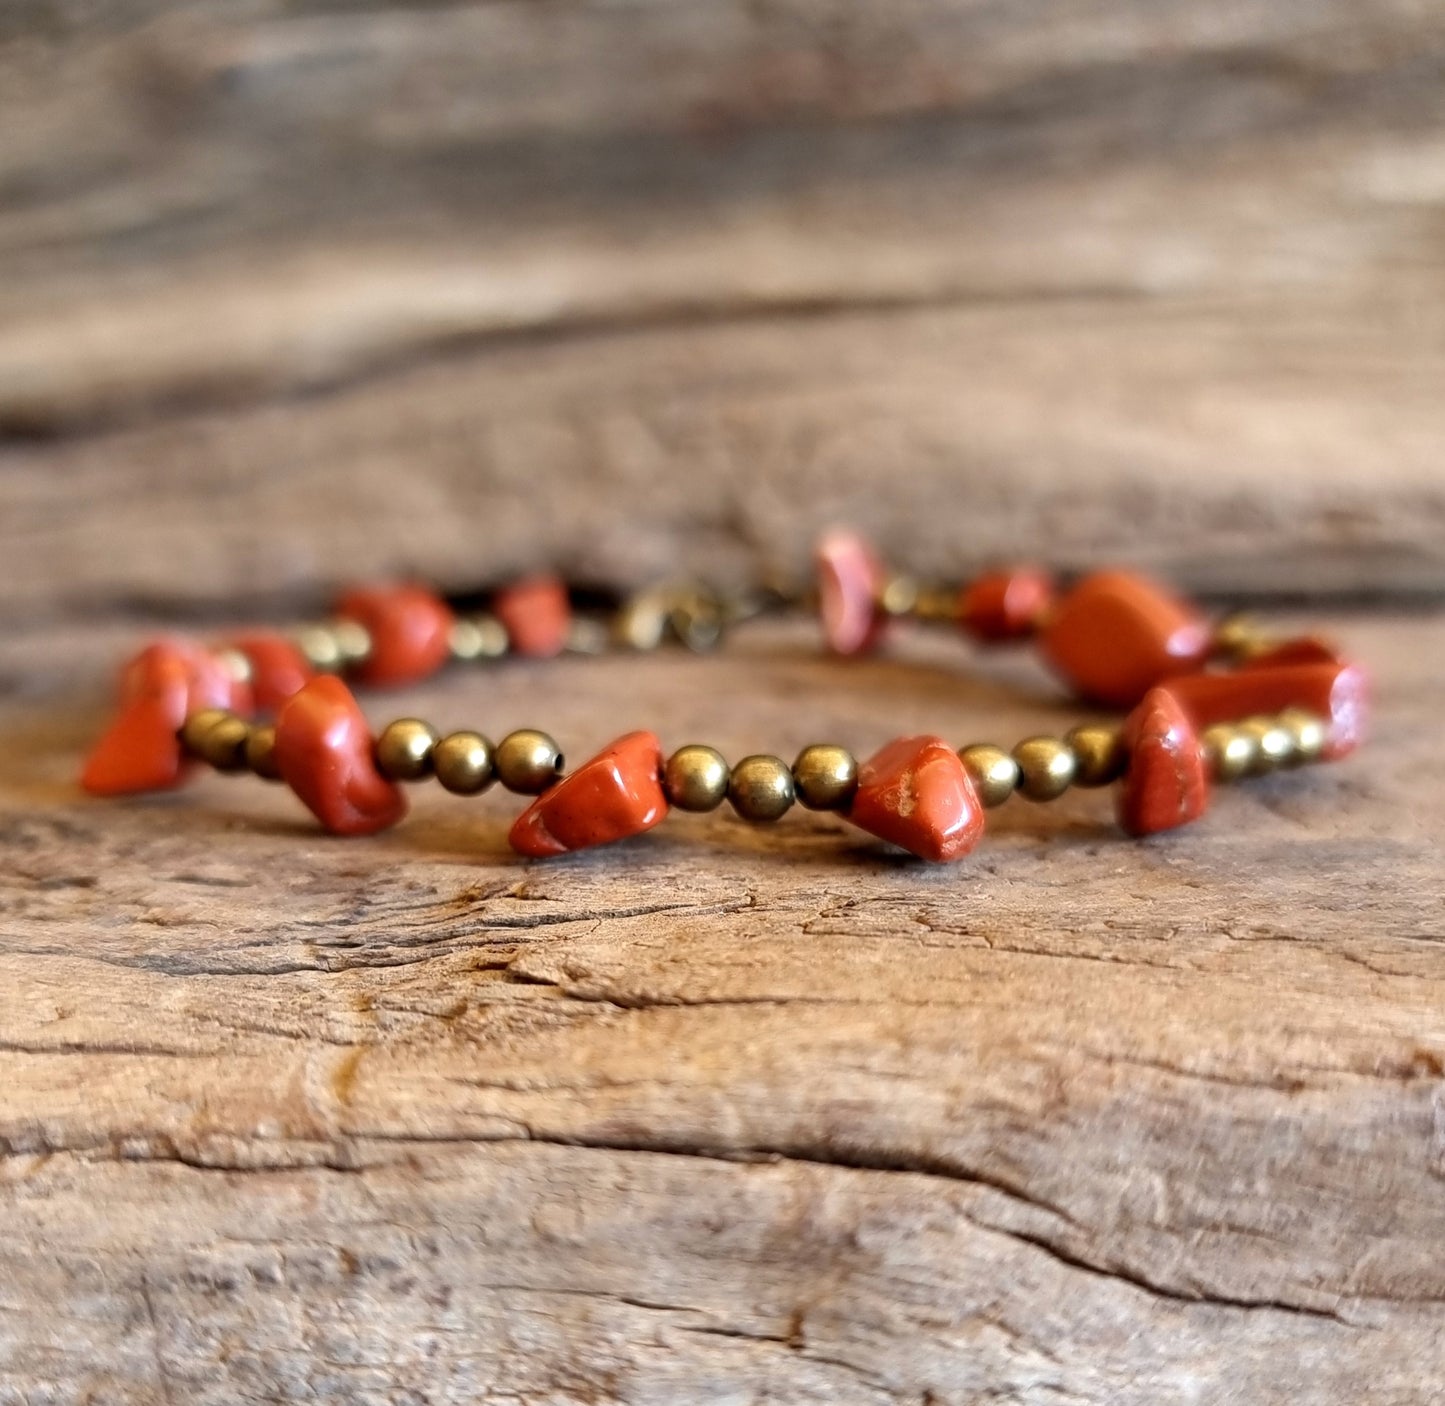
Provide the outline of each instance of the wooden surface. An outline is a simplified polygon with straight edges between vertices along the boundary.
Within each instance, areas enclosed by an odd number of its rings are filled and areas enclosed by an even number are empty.
[[[607,578],[646,579],[680,557],[725,574],[796,564],[821,523],[860,520],[920,567],[957,567],[1011,550],[1067,562],[1143,556],[1213,590],[1445,593],[1445,396],[1445,5],[1439,1],[923,0],[863,6],[819,0],[363,5],[262,0],[208,7],[125,0],[91,11],[31,0],[0,17],[0,472],[9,486],[0,526],[0,619],[144,601],[171,609],[326,589],[359,569],[420,569],[455,584],[549,558]]]
[[[1445,1401],[1445,1065],[1441,599],[1445,599],[1445,5],[1436,0],[889,0],[493,0],[440,4],[20,0],[0,10],[0,1406],[318,1401],[416,1406],[819,1405],[1408,1406]],[[819,526],[861,524],[901,563],[954,574],[995,557],[1144,561],[1218,600],[1258,596],[1341,634],[1381,677],[1378,743],[1352,763],[1230,792],[1192,833],[1135,846],[1113,833],[1103,796],[1004,810],[975,858],[940,871],[889,858],[835,822],[799,813],[763,836],[725,817],[682,819],[622,850],[527,866],[504,848],[512,805],[420,793],[412,823],[368,842],[328,841],[281,790],[209,777],[179,798],[85,802],[72,784],[115,661],[155,629],[297,616],[353,577],[409,570],[459,589],[545,563],[611,582],[797,571]],[[750,636],[725,657],[521,665],[368,704],[489,731],[542,722],[579,758],[627,726],[781,754],[828,733],[862,751],[905,729],[1010,740],[1075,719],[1026,663],[975,673],[962,649],[914,639],[887,660],[838,666],[788,631]]]
[[[886,856],[835,820],[798,813],[766,833],[717,817],[681,817],[629,846],[533,865],[510,856],[503,836],[516,802],[419,792],[412,821],[370,841],[324,839],[283,789],[210,776],[181,798],[104,804],[74,794],[74,754],[97,721],[66,677],[105,649],[105,637],[6,650],[30,697],[5,704],[0,833],[0,1146],[7,1233],[0,1241],[0,1400],[568,1402],[1427,1402],[1445,1377],[1441,900],[1445,775],[1434,718],[1445,675],[1438,622],[1341,622],[1343,636],[1380,671],[1383,712],[1377,745],[1354,761],[1229,792],[1196,830],[1142,845],[1118,837],[1101,794],[997,812],[984,847],[958,867],[927,868]],[[889,660],[843,665],[813,656],[807,636],[766,633],[715,659],[578,661],[501,669],[469,688],[454,679],[377,706],[501,730],[543,714],[578,756],[625,726],[662,718],[668,743],[706,736],[732,753],[838,734],[864,748],[898,728],[933,727],[961,740],[1058,726],[1067,713],[1023,663],[980,682],[955,646],[914,641]]]

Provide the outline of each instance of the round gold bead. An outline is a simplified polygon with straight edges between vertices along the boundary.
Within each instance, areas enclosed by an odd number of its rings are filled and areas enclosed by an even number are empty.
[[[793,765],[792,773],[797,801],[807,809],[818,811],[846,809],[857,787],[858,764],[851,752],[840,746],[828,744],[815,744],[802,749]]]
[[[1076,773],[1076,758],[1067,743],[1057,738],[1041,736],[1027,739],[1016,745],[1012,754],[1019,767],[1018,791],[1030,800],[1041,802],[1056,799],[1068,789]]]
[[[1270,639],[1261,625],[1254,617],[1244,613],[1236,613],[1226,617],[1215,626],[1212,641],[1212,653],[1229,661],[1241,661],[1258,654],[1270,647]]]
[[[250,728],[244,719],[221,709],[204,709],[189,717],[183,727],[181,735],[184,746],[194,755],[219,771],[228,772],[244,770],[246,766],[245,751]]]
[[[294,636],[295,643],[313,670],[323,673],[333,673],[341,671],[345,661],[340,643],[334,630],[324,625],[314,625],[301,628]]]
[[[1256,755],[1251,767],[1251,774],[1258,775],[1277,770],[1289,764],[1293,751],[1293,739],[1289,730],[1274,717],[1256,717],[1247,719],[1238,725],[1238,732],[1252,740],[1256,748]]]
[[[252,725],[246,742],[245,753],[246,764],[254,775],[267,780],[278,781],[282,779],[275,755],[275,743],[276,733],[273,725]]]
[[[228,673],[237,683],[246,684],[251,682],[254,671],[249,657],[241,649],[225,646],[212,651],[214,659],[225,668]]]
[[[878,605],[884,614],[895,617],[909,615],[916,610],[920,595],[920,585],[914,578],[904,575],[894,575],[885,582],[878,598]]]
[[[437,741],[432,751],[432,767],[440,785],[449,792],[460,795],[475,795],[486,789],[494,779],[494,749],[492,743],[482,734],[472,731],[461,731],[448,734]]]
[[[649,590],[632,597],[622,605],[613,620],[612,633],[615,643],[623,648],[644,652],[654,650],[662,644],[668,625],[669,606],[664,594]]]
[[[777,820],[789,810],[796,798],[792,771],[781,759],[770,755],[755,754],[745,757],[733,767],[729,782],[728,797],[737,813],[747,821],[766,822]]]
[[[1217,782],[1226,783],[1236,781],[1250,774],[1254,769],[1258,755],[1258,744],[1254,737],[1246,734],[1233,724],[1219,723],[1208,727],[1200,734],[1200,740],[1211,775]]]
[[[341,668],[345,668],[362,663],[371,655],[372,643],[368,629],[358,621],[345,618],[338,618],[329,622],[328,628],[335,640]]]
[[[1020,767],[1008,752],[991,744],[973,744],[960,750],[960,758],[974,785],[982,805],[988,809],[1000,806],[1013,796],[1020,782]]]
[[[1085,724],[1073,728],[1064,738],[1075,759],[1075,770],[1073,784],[1083,787],[1102,787],[1115,781],[1123,775],[1127,759],[1119,730],[1110,726],[1095,724]]]
[[[663,776],[664,789],[671,803],[679,809],[690,812],[706,812],[715,809],[728,795],[730,776],[728,765],[721,753],[707,745],[691,744],[677,749],[666,761]]]
[[[545,732],[532,729],[520,729],[506,735],[496,748],[494,762],[496,776],[507,789],[520,794],[539,795],[560,778],[564,770],[564,758],[556,742]]]
[[[433,752],[438,740],[438,733],[427,722],[413,718],[404,718],[392,722],[385,727],[375,742],[375,755],[379,770],[390,779],[398,781],[416,781],[431,773]]]
[[[454,660],[468,662],[501,658],[506,654],[509,644],[507,633],[501,622],[491,615],[479,614],[456,618],[449,631],[449,650]]]
[[[1327,742],[1327,726],[1323,718],[1304,709],[1292,707],[1283,711],[1277,721],[1289,732],[1292,742],[1291,765],[1303,765],[1316,761],[1321,757]]]

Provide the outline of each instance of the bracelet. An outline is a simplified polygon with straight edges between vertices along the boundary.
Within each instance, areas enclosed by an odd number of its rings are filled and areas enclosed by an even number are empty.
[[[432,777],[454,795],[477,795],[494,783],[534,799],[511,827],[509,842],[520,855],[545,857],[622,839],[653,828],[673,809],[704,813],[727,801],[746,821],[776,822],[794,805],[837,813],[864,831],[929,861],[950,861],[975,848],[988,811],[1017,794],[1040,803],[1071,788],[1116,785],[1118,823],[1134,837],[1175,829],[1205,813],[1213,785],[1349,754],[1362,740],[1369,698],[1365,673],[1318,638],[1273,639],[1241,616],[1211,626],[1198,610],[1136,571],[1100,570],[1060,589],[1046,572],[1030,567],[991,570],[960,586],[925,585],[888,571],[865,539],[835,530],[818,543],[816,586],[808,593],[763,589],[726,595],[695,586],[653,590],[620,601],[571,590],[555,575],[529,577],[491,593],[484,609],[462,608],[415,584],[363,587],[343,594],[330,621],[293,632],[250,632],[207,646],[170,638],[150,644],[121,670],[119,713],[86,760],[81,782],[92,795],[113,796],[174,787],[197,763],[285,782],[329,831],[347,836],[373,833],[397,823],[408,809],[400,783]],[[421,719],[400,718],[373,735],[346,681],[383,686],[420,681],[450,661],[476,662],[676,643],[705,650],[741,621],[805,603],[817,605],[828,648],[849,656],[875,649],[899,620],[957,627],[981,646],[1035,640],[1045,661],[1082,701],[1126,713],[1119,725],[1083,724],[1061,738],[1030,736],[1011,748],[975,743],[958,749],[934,735],[897,738],[863,762],[832,742],[805,747],[791,766],[775,755],[749,755],[731,766],[714,747],[690,743],[666,756],[653,731],[631,731],[570,772],[556,741],[540,729],[515,730],[495,745],[478,731],[439,734]]]

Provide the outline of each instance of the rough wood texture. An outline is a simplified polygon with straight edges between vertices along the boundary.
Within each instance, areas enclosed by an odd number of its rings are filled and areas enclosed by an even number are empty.
[[[84,22],[42,0],[0,19],[0,427],[8,500],[0,528],[0,610],[12,617],[143,597],[170,605],[330,585],[359,568],[422,567],[456,584],[545,555],[613,577],[675,566],[679,540],[709,569],[738,572],[761,552],[792,566],[822,520],[863,520],[926,566],[1015,550],[1071,560],[1147,554],[1208,587],[1444,590],[1442,201],[1445,197],[1445,7],[1438,3],[935,0],[861,7],[824,0],[371,6],[359,15],[322,3],[173,7],[125,0]]]
[[[1404,1406],[1438,1401],[1445,1374],[1445,1061],[1440,622],[1398,612],[1445,594],[1445,6],[1435,0],[888,0],[506,0],[440,4],[18,0],[0,14],[0,1404],[301,1402],[526,1405],[756,1403]],[[975,859],[946,872],[890,860],[831,821],[797,815],[765,838],[725,818],[679,820],[622,851],[527,867],[504,850],[508,805],[424,796],[408,827],[370,842],[327,842],[283,792],[215,778],[153,804],[83,803],[72,784],[110,663],[156,624],[299,612],[354,575],[413,570],[458,588],[544,561],[610,580],[795,568],[818,526],[860,522],[901,562],[952,573],[996,556],[1145,560],[1212,594],[1387,599],[1390,613],[1335,621],[1383,677],[1379,744],[1350,764],[1237,791],[1193,833],[1135,847],[1114,835],[1102,796],[1003,811]],[[893,661],[832,665],[783,632],[721,660],[568,661],[372,702],[447,724],[551,725],[575,756],[650,718],[739,754],[835,735],[862,750],[905,728],[1012,739],[1066,717],[1026,665],[964,679],[956,649],[915,644]]]
[[[1380,743],[1353,762],[1234,791],[1194,832],[1138,846],[1117,837],[1100,794],[997,813],[986,846],[959,868],[929,869],[883,857],[834,820],[797,815],[764,836],[724,817],[682,818],[623,849],[529,866],[505,850],[509,804],[420,793],[412,822],[374,841],[327,841],[281,789],[210,777],[182,798],[122,805],[76,799],[69,773],[94,713],[45,694],[106,646],[97,636],[6,653],[35,696],[5,704],[0,801],[0,1196],[0,1401],[810,1402],[1425,1403],[1444,1375],[1445,1037],[1439,957],[1445,781],[1434,718],[1445,678],[1438,625],[1393,620],[1344,630],[1384,676]],[[991,683],[961,676],[957,649],[916,645],[895,661],[840,665],[807,654],[808,639],[771,634],[716,660],[579,661],[503,669],[485,689],[438,685],[379,705],[500,730],[545,711],[578,754],[647,715],[737,753],[833,733],[867,746],[892,728],[935,727],[960,738],[1058,726],[1062,711],[1023,664]]]

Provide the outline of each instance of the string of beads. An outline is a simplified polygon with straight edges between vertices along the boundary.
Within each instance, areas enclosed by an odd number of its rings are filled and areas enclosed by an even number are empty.
[[[1369,691],[1364,672],[1318,638],[1274,639],[1238,616],[1211,627],[1199,611],[1139,573],[1101,570],[1060,590],[1048,574],[1029,566],[989,571],[959,586],[923,585],[887,570],[864,538],[838,530],[819,541],[814,593],[828,647],[841,655],[876,650],[897,620],[953,626],[987,647],[1033,640],[1052,669],[1087,703],[1126,712],[1119,725],[1081,724],[1060,737],[1029,736],[1010,748],[977,742],[957,749],[933,734],[898,738],[864,760],[831,741],[805,747],[793,761],[758,753],[730,764],[714,747],[692,743],[665,755],[654,732],[631,731],[570,772],[556,741],[541,729],[518,729],[495,743],[476,730],[440,734],[422,719],[400,718],[373,734],[349,686],[415,683],[450,662],[654,648],[668,640],[705,650],[743,620],[798,604],[797,598],[768,589],[725,596],[692,586],[643,592],[603,610],[581,610],[559,577],[532,576],[493,593],[484,611],[458,611],[431,590],[411,584],[364,587],[343,594],[330,621],[293,632],[247,632],[208,646],[176,638],[151,643],[121,670],[119,712],[84,764],[82,783],[93,795],[114,796],[174,787],[198,763],[286,783],[329,831],[349,835],[370,834],[397,823],[408,810],[403,784],[432,778],[454,795],[475,796],[495,784],[533,800],[511,828],[510,843],[522,855],[545,857],[625,838],[654,827],[672,810],[707,812],[727,803],[745,820],[771,824],[796,806],[839,814],[861,829],[930,861],[951,861],[975,848],[989,811],[1015,796],[1046,803],[1077,787],[1117,786],[1117,816],[1124,831],[1138,837],[1183,826],[1204,815],[1214,785],[1344,756],[1360,744]]]

